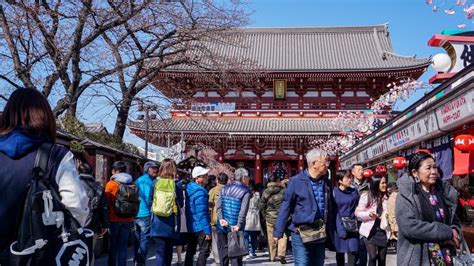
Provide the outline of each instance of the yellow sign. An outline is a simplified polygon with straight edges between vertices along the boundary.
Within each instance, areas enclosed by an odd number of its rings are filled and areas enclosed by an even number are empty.
[[[287,85],[287,81],[285,80],[274,80],[273,88],[274,92],[274,98],[277,99],[285,99],[286,97]]]

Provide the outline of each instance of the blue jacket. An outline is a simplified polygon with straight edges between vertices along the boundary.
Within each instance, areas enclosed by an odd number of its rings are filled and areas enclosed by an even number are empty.
[[[244,230],[245,224],[245,219],[247,212],[249,203],[250,195],[249,190],[246,186],[241,183],[236,181],[231,184],[225,186],[220,192],[217,205],[218,211],[218,219],[217,228],[224,232],[229,232],[229,227],[237,225],[241,229],[239,230]],[[225,228],[222,227],[219,222],[220,219],[224,219],[228,222],[229,226]]]
[[[292,177],[285,192],[284,198],[277,218],[274,231],[272,236],[281,238],[287,227],[288,220],[291,216],[291,223],[288,229],[295,233],[295,226],[306,224],[313,224],[317,220],[318,206],[315,200],[309,172],[306,170],[301,172],[297,175]],[[331,207],[332,196],[330,192],[330,183],[326,177],[321,177],[325,184],[324,191],[325,198],[324,203],[324,217],[327,227],[332,225],[332,217],[327,217],[330,213]]]
[[[194,182],[189,182],[186,188],[186,199],[187,197],[186,206],[186,212],[187,224],[188,232],[197,232],[204,231],[205,234],[209,235],[212,233],[210,223],[210,217],[209,213],[208,202],[209,198],[207,190],[202,187]]]
[[[153,189],[154,184],[152,179],[148,173],[145,173],[145,174],[139,177],[135,182],[135,183],[138,187],[139,191],[139,209],[136,218],[140,218],[149,217],[151,214],[152,196],[153,192],[152,187]]]
[[[342,217],[349,217],[356,220],[355,214],[355,210],[357,206],[359,199],[359,193],[357,189],[353,188],[349,188],[343,191],[338,188],[334,188],[332,193],[333,197],[333,214],[335,218],[335,227],[332,231],[332,238],[334,246],[336,251],[341,253],[350,252],[354,252],[358,251],[359,245],[359,234],[355,233],[347,232],[342,222]]]
[[[152,213],[151,218],[151,237],[160,237],[178,239],[180,231],[180,215],[179,208],[182,208],[183,204],[183,200],[182,185],[181,181],[176,181],[176,201],[178,205],[178,212],[175,216],[175,213],[168,217],[163,217],[157,216]],[[156,184],[156,179],[153,183]],[[152,190],[154,192],[154,185]]]

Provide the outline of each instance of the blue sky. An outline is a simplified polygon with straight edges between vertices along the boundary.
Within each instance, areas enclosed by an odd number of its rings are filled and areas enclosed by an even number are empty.
[[[439,33],[444,29],[455,29],[458,24],[466,22],[458,7],[454,9],[459,13],[453,16],[444,15],[444,10],[454,7],[455,0],[446,0],[444,6],[441,1],[433,0],[433,5],[441,5],[437,12],[432,12],[432,6],[426,4],[426,0],[246,0],[248,4],[248,10],[251,14],[249,27],[283,27],[326,26],[356,26],[389,23],[390,36],[395,52],[401,55],[416,55],[420,57],[428,57],[435,54],[444,52],[444,49],[427,46],[427,42],[433,34]],[[86,110],[79,118],[88,122],[97,121],[103,121],[111,133],[113,130],[115,113],[107,114]],[[396,109],[403,110],[422,96],[426,90],[417,92],[409,100],[397,104]],[[144,141],[127,132],[124,140],[140,146],[144,146]],[[427,81],[434,73],[431,69],[422,76],[420,80]],[[472,29],[472,23],[467,23],[467,29]],[[135,118],[136,114],[131,117]]]

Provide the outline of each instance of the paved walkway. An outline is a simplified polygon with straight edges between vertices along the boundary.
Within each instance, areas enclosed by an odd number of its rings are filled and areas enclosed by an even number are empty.
[[[268,260],[268,252],[257,252],[257,257],[249,259],[244,259],[244,265],[281,265],[280,263],[270,262]],[[335,252],[326,251],[325,265],[336,266]],[[147,265],[156,265],[155,246],[150,247],[149,257],[147,261]],[[386,266],[396,266],[396,255],[388,254]],[[96,259],[96,265],[101,266],[107,266],[107,255],[104,255]],[[133,266],[133,249],[129,247],[128,254],[128,260],[127,265]],[[288,253],[286,257],[287,261],[287,265],[294,265],[293,260],[293,254]],[[173,257],[173,266],[177,264],[178,259],[177,258],[176,252],[174,252]],[[214,265],[214,260],[211,255],[207,262],[208,265]],[[184,259],[184,254],[183,255],[183,261]]]

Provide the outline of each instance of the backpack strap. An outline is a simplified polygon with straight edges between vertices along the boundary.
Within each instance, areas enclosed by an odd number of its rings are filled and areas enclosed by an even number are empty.
[[[48,167],[47,169],[48,165],[51,155],[53,146],[51,143],[44,142],[38,149],[35,160],[33,171],[35,171],[35,176],[36,178],[45,179],[50,179],[45,175],[47,175]]]
[[[61,200],[61,196],[59,195],[58,186],[55,181],[55,177],[48,176],[49,171],[48,167],[53,149],[53,144],[44,142],[39,148],[36,156],[34,169],[35,173],[35,177],[43,180],[50,184],[50,190],[52,198],[57,202],[61,210],[64,214],[70,218],[71,223],[70,225],[72,230],[81,229],[81,225],[68,209],[64,206]]]

